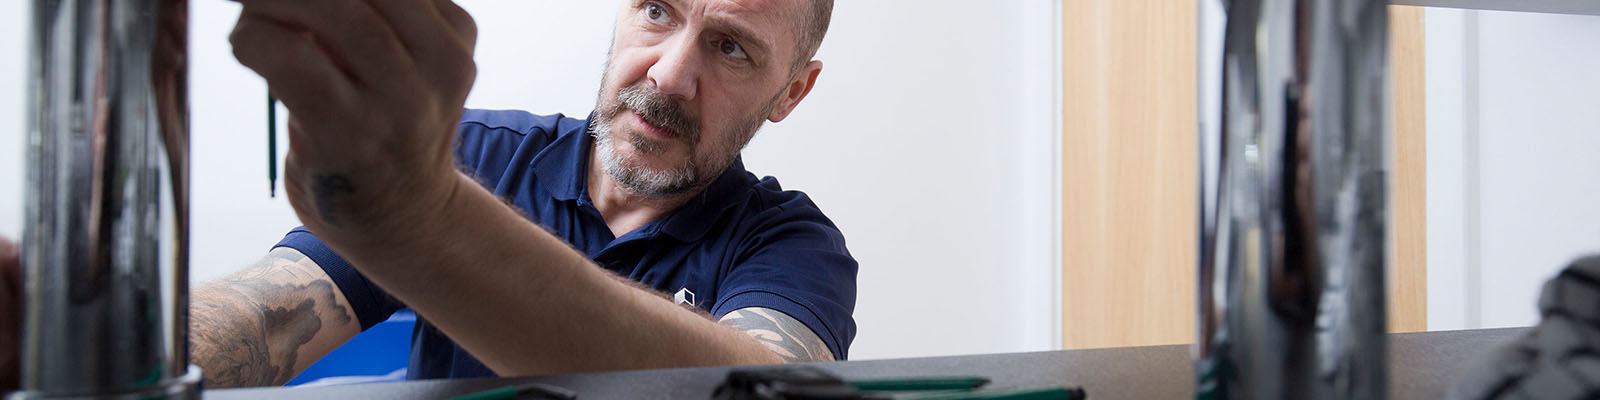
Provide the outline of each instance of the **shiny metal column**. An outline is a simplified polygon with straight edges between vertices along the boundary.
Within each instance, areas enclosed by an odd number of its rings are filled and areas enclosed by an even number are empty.
[[[24,308],[21,390],[13,398],[135,398],[198,397],[199,370],[188,363],[187,320],[188,119],[187,114],[187,4],[185,0],[34,0],[29,63],[26,222],[23,241]]]
[[[1224,0],[1226,19],[1222,46],[1220,130],[1213,138],[1202,134],[1199,292],[1200,319],[1196,374],[1200,399],[1381,399],[1387,397],[1385,288],[1388,173],[1387,0]]]

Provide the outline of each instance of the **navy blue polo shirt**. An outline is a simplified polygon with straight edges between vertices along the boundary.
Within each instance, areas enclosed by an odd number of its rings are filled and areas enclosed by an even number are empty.
[[[839,359],[845,359],[856,330],[852,315],[855,301],[857,264],[847,250],[841,232],[803,192],[783,190],[774,177],[756,178],[737,159],[705,191],[665,217],[615,238],[586,191],[586,169],[592,138],[587,133],[587,121],[558,115],[539,116],[519,111],[467,110],[458,126],[455,154],[458,163],[484,186],[522,211],[529,219],[574,246],[600,266],[666,294],[692,293],[694,305],[716,317],[741,308],[760,307],[781,311],[810,327]],[[298,249],[322,267],[344,294],[364,330],[406,307],[369,280],[304,228],[295,228],[277,245]],[[408,379],[422,379],[494,376],[493,372],[419,315],[413,339]]]

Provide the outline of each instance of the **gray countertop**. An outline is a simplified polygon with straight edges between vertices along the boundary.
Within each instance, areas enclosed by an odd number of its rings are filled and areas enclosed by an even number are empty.
[[[1391,4],[1402,5],[1457,8],[1498,11],[1509,11],[1585,15],[1600,15],[1600,1],[1590,0],[1391,0]]]
[[[1190,345],[1138,347],[843,362],[813,364],[849,379],[939,375],[978,375],[992,378],[991,388],[1025,387],[1051,385],[1082,386],[1092,399],[1177,399],[1194,398]],[[441,380],[304,388],[270,388],[215,390],[204,393],[207,400],[250,399],[440,399],[510,384],[537,382],[551,384],[575,390],[582,399],[705,399],[722,380],[730,367],[714,367],[511,378]],[[1511,328],[1400,334],[1390,335],[1392,399],[1443,399],[1454,380],[1478,355],[1525,332],[1527,328]]]

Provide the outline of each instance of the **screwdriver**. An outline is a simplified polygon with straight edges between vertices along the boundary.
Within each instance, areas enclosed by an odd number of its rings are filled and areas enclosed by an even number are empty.
[[[276,139],[277,135],[276,128],[276,100],[269,89],[267,99],[268,139],[268,162],[269,184],[269,197],[275,198],[275,193],[277,176],[276,159]]]

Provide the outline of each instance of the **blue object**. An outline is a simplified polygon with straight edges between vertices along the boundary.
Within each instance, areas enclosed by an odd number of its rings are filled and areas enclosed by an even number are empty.
[[[756,179],[737,159],[699,195],[665,217],[615,239],[586,191],[587,165],[592,140],[585,120],[560,116],[537,116],[521,111],[467,110],[458,126],[455,154],[458,164],[498,196],[522,210],[525,215],[603,267],[662,292],[675,295],[717,317],[738,309],[757,306],[781,311],[812,329],[838,359],[845,359],[856,329],[852,314],[856,296],[857,263],[847,251],[843,235],[803,192],[783,190],[775,178]],[[405,306],[373,284],[303,227],[294,229],[277,245],[297,249],[320,265],[339,287],[365,329]],[[489,369],[424,320],[418,321],[407,379],[426,379],[495,376]]]
[[[286,386],[295,386],[331,377],[360,376],[381,376],[406,367],[409,359],[411,337],[417,316],[408,309],[397,312],[388,319],[367,329],[316,362],[287,383]]]

